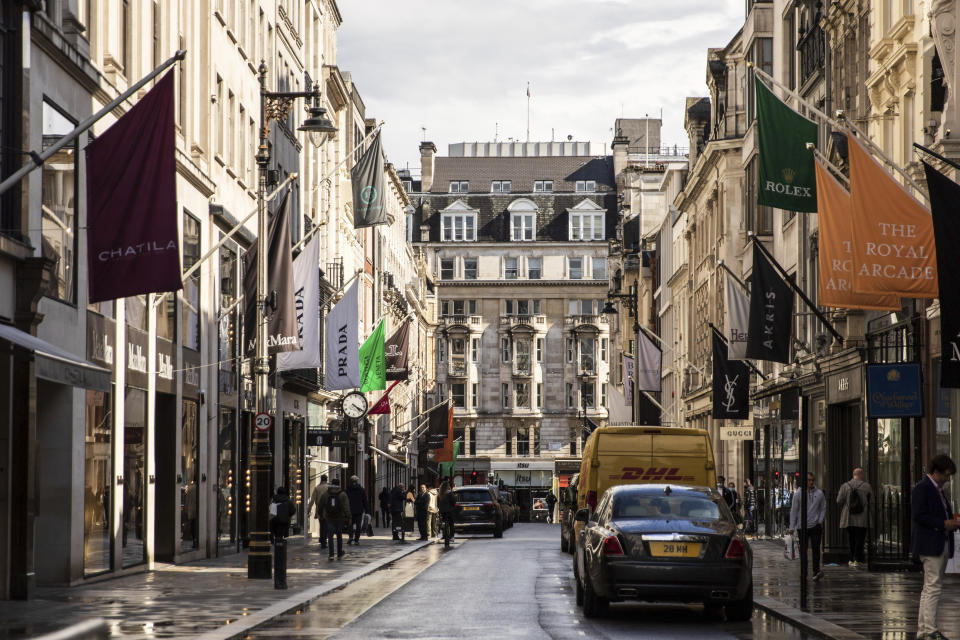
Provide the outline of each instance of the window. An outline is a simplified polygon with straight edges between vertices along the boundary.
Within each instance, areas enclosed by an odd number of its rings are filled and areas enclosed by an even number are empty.
[[[507,180],[497,180],[492,182],[491,187],[491,193],[509,193],[511,190],[511,181]]]
[[[77,239],[76,232],[77,168],[78,144],[77,139],[58,151],[42,165],[41,244],[42,256],[54,260],[53,275],[45,294],[71,304],[76,302],[76,269]],[[51,104],[44,101],[42,107],[43,132],[42,143],[44,148],[50,147],[61,137],[74,129],[75,123]]]
[[[439,362],[444,362],[446,358],[446,339],[441,337],[437,339],[437,357]]]
[[[182,293],[182,318],[183,346],[195,350],[200,350],[200,272],[199,268],[184,284],[184,289]],[[183,240],[182,244],[183,260],[183,271],[187,270],[199,261],[201,255],[200,246],[200,222],[184,209],[183,224]]]
[[[464,338],[451,338],[451,356],[463,356],[465,353],[465,348],[466,342]]]
[[[512,456],[512,434],[511,429],[507,428],[505,430],[505,456]]]
[[[531,241],[535,240],[536,231],[535,226],[535,213],[511,213],[511,239],[514,241]]]
[[[476,456],[476,427],[474,427],[469,429],[469,456]],[[476,402],[476,395],[474,395],[474,402]],[[474,404],[475,408],[476,404]]]
[[[603,240],[605,233],[605,229],[604,212],[598,212],[584,213],[571,211],[569,216],[570,220],[569,237],[570,241],[580,241]]]
[[[504,275],[505,279],[518,279],[518,258],[514,257],[504,257]]]
[[[471,212],[462,214],[443,214],[442,219],[442,237],[443,241],[463,242],[476,240],[476,214]]]
[[[541,300],[537,299],[532,301],[532,309],[533,315],[541,315]]]
[[[600,407],[607,407],[607,383],[600,383]]]
[[[571,409],[575,408],[574,387],[572,383],[566,383],[566,403],[567,409]]]
[[[583,258],[569,258],[569,275],[570,279],[583,279]]]
[[[471,408],[476,409],[478,405],[478,398],[479,394],[478,387],[478,383],[475,382],[471,384]]]
[[[469,181],[451,181],[449,191],[451,193],[469,193]]]
[[[607,280],[606,265],[606,257],[592,257],[592,276],[594,280]]]
[[[123,67],[125,78],[131,78],[133,72],[131,60],[131,56],[132,48],[131,44],[132,26],[132,16],[129,4],[129,0],[122,0],[121,9],[121,27],[122,31],[120,40],[121,50],[121,63]]]
[[[510,362],[510,339],[504,336],[501,340],[501,362],[506,363]]]
[[[440,260],[440,280],[453,280],[455,276],[455,259],[451,258],[445,258]]]
[[[596,192],[596,182],[593,180],[578,180],[575,184],[575,192]]]
[[[453,407],[460,408],[466,408],[465,383],[455,383],[451,385]]]
[[[517,300],[516,303],[517,315],[525,316],[530,314],[530,300]]]
[[[216,149],[216,153],[222,156],[224,152],[224,124],[223,120],[224,116],[223,91],[223,80],[218,74],[216,77],[216,101],[215,114],[216,120],[215,125]]]
[[[526,382],[517,382],[515,385],[515,396],[516,407],[521,408],[530,408],[530,383]]]
[[[542,363],[543,361],[544,355],[545,339],[541,337],[536,339],[536,356],[537,362]]]
[[[437,401],[440,402],[446,400],[447,398],[444,388],[444,386],[441,382],[436,385],[437,393]]]
[[[505,315],[514,315],[515,307],[515,301],[511,300],[504,300]]]
[[[471,340],[471,362],[475,363],[479,362],[480,339],[474,336]]]
[[[112,557],[109,496],[113,479],[111,437],[113,430],[113,419],[111,407],[111,397],[109,393],[86,390],[85,435],[85,473],[84,512],[94,516],[87,521],[84,531],[84,574],[89,575],[110,570]]]
[[[543,383],[536,383],[536,408],[543,408]]]
[[[580,306],[579,304],[579,300],[568,300],[568,315],[579,315],[579,310]]]
[[[581,400],[581,405],[588,409],[592,409],[595,408],[595,391],[594,384],[591,380],[590,382],[582,382],[580,386]]]
[[[584,315],[588,316],[594,314],[594,299],[583,299],[579,301],[580,305],[580,315]]]
[[[225,160],[228,165],[233,166],[234,158],[234,150],[235,146],[234,137],[231,133],[235,131],[235,114],[234,114],[236,102],[235,96],[233,92],[228,89],[227,116],[226,139],[227,143],[226,150],[226,156]]]
[[[570,442],[569,452],[571,456],[578,456],[577,449],[578,444],[576,436]]]
[[[551,192],[553,191],[553,180],[534,180],[534,193]]]
[[[573,363],[575,358],[575,354],[574,350],[575,348],[575,344],[573,338],[566,338],[566,363]]]
[[[510,398],[509,383],[501,383],[501,390],[502,408],[506,409],[510,407]]]
[[[607,338],[601,338],[600,343],[600,360],[607,363],[607,358],[608,340]]]
[[[596,373],[595,348],[596,339],[591,337],[581,337],[579,340],[580,362],[580,373]]]
[[[154,69],[162,62],[160,58],[161,54],[160,19],[160,11],[159,2],[154,0],[152,12],[153,23],[152,32],[152,65]]]
[[[517,456],[529,456],[531,451],[530,433],[531,429],[528,427],[521,427],[517,429]]]
[[[542,275],[542,258],[538,257],[527,258],[527,275],[528,279],[541,279]]]
[[[464,258],[464,279],[471,280],[476,280],[478,276],[478,258]]]
[[[515,341],[516,356],[514,362],[515,370],[520,373],[529,375],[532,371],[532,366],[530,358],[531,354],[531,344],[530,340],[521,338]]]

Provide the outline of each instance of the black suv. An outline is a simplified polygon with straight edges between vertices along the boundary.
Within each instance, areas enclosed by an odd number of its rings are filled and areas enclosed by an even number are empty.
[[[486,485],[473,485],[455,488],[454,492],[457,504],[454,520],[454,528],[457,533],[477,531],[490,531],[495,538],[501,538],[503,534],[504,524],[502,509],[494,489]]]

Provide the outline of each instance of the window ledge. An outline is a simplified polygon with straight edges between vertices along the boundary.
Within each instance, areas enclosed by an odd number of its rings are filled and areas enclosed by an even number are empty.
[[[235,45],[238,41],[237,37],[231,28],[228,27],[226,31],[226,32],[228,36]]]
[[[232,178],[237,178],[237,175],[231,166],[227,165],[229,166],[226,166],[226,173]]]
[[[226,22],[224,17],[219,9],[218,9],[214,11],[214,15],[216,19],[220,22],[221,26],[226,26]]]
[[[226,164],[223,158],[220,153],[215,153],[214,156],[215,161],[221,166],[225,166]]]

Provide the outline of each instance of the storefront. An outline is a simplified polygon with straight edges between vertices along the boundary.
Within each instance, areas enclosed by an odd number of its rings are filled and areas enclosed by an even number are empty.
[[[552,490],[555,464],[553,460],[505,461],[491,460],[490,467],[494,477],[494,482],[514,491],[520,512],[520,522],[538,521],[546,521],[546,494]]]
[[[145,302],[138,298],[127,298],[126,303],[126,363],[124,397],[123,468],[117,489],[121,497],[121,569],[144,564],[147,560],[146,529],[149,524],[146,511],[147,398],[148,376],[148,337],[146,331]]]

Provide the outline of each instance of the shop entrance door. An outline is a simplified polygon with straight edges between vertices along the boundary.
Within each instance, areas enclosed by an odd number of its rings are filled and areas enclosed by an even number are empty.
[[[840,486],[852,477],[852,470],[862,465],[862,440],[861,409],[859,404],[844,404],[842,405],[829,405],[827,415],[827,441],[826,452],[828,460],[825,471],[825,477],[816,479],[817,486],[824,492],[827,510],[824,528],[824,556],[827,561],[845,561],[849,559],[849,547],[845,532],[839,528],[839,509],[836,499]]]

